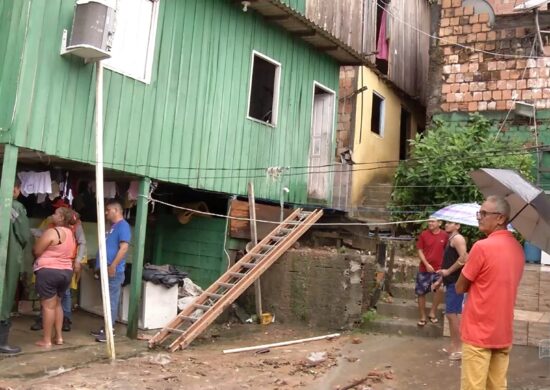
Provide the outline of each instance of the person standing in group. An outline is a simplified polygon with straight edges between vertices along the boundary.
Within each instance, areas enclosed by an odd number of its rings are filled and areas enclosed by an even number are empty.
[[[79,220],[75,225],[71,225],[70,227],[75,237],[77,244],[77,251],[76,258],[74,262],[74,272],[71,284],[78,285],[79,276],[81,271],[82,262],[86,259],[86,240],[81,221]],[[61,303],[64,315],[63,318],[62,331],[66,332],[71,331],[72,319],[72,306],[71,285],[62,297]],[[53,221],[53,216],[50,216],[43,221],[40,226],[45,228],[41,229],[41,228],[33,230],[36,237],[40,237],[44,229],[55,227],[55,223]],[[35,322],[31,325],[30,329],[34,331],[43,330],[42,323],[42,313],[40,313]],[[55,210],[61,207],[70,208],[69,204],[65,203],[63,199],[59,199],[52,205]]]
[[[8,338],[11,325],[10,318],[11,310],[14,304],[15,296],[20,273],[24,249],[27,245],[30,239],[30,232],[29,223],[25,207],[17,200],[21,190],[21,183],[19,179],[16,179],[14,184],[12,206],[10,214],[10,222],[6,266],[3,295],[0,304],[0,354],[13,354],[21,352],[21,348],[8,345]]]
[[[418,298],[419,320],[417,326],[423,326],[427,324],[426,313],[426,295],[432,290],[432,286],[441,277],[436,273],[441,267],[444,250],[448,240],[448,234],[440,228],[440,221],[432,217],[428,221],[428,228],[421,233],[416,244],[420,260],[419,269],[416,280],[415,292]],[[435,290],[428,320],[432,323],[437,323],[437,309],[443,298],[443,293],[440,288]]]
[[[451,344],[448,350],[450,360],[460,360],[461,356],[460,319],[464,295],[456,292],[455,285],[460,275],[462,268],[466,261],[468,255],[467,251],[466,240],[460,233],[460,224],[448,221],[445,224],[445,231],[449,235],[449,239],[444,251],[442,267],[437,273],[442,276],[442,281],[445,286],[445,314],[449,324]]]
[[[36,276],[35,289],[40,298],[43,321],[43,338],[35,344],[41,347],[48,348],[52,346],[53,329],[55,333],[54,344],[59,345],[63,344],[62,328],[63,320],[63,313],[61,300],[69,287],[72,277],[77,248],[77,244],[71,227],[79,222],[79,215],[68,208],[58,208],[52,216],[55,227],[47,229],[36,241],[33,248],[33,252],[36,258],[33,269]]]
[[[494,390],[507,388],[507,373],[513,337],[513,316],[518,287],[522,276],[525,260],[523,248],[507,228],[510,217],[510,206],[504,198],[497,196],[488,196],[477,214],[479,230],[488,237],[474,244],[469,254],[468,259],[456,284],[456,292],[468,293],[461,324],[462,354],[461,390],[472,390],[483,389]]]
[[[125,263],[131,239],[131,229],[129,224],[123,217],[123,210],[121,204],[117,201],[109,201],[106,206],[106,218],[111,224],[110,230],[106,235],[106,245],[108,272],[108,277],[110,301],[111,317],[113,327],[113,331],[118,312],[119,300],[125,276]],[[103,342],[107,341],[104,328],[103,327],[96,331],[92,331],[91,334],[96,337],[96,341]],[[96,268],[99,268],[99,260],[96,264]]]

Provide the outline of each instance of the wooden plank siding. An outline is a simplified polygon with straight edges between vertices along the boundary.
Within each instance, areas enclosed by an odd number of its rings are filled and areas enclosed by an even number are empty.
[[[303,15],[306,15],[306,0],[280,0],[280,2],[288,6]]]
[[[412,97],[417,98],[425,104],[427,97],[427,90],[429,55],[430,10],[430,6],[427,0],[392,0],[388,6],[390,23],[389,68],[387,78],[399,88]],[[364,54],[373,65],[376,59],[374,54],[377,50],[377,0],[308,0],[306,8],[307,17],[324,28],[359,52]],[[422,33],[416,30],[423,30],[426,34]]]
[[[308,18],[359,52],[363,52],[362,47],[362,42],[363,20],[362,16],[363,10],[363,1],[353,0],[335,0],[331,1],[321,0],[307,0],[306,15]]]
[[[254,12],[244,13],[234,2],[217,0],[161,0],[151,83],[147,84],[105,69],[105,98],[104,157],[106,167],[159,180],[188,185],[195,188],[235,194],[246,194],[247,181],[253,181],[258,198],[280,199],[280,183],[266,180],[264,171],[254,169],[275,166],[307,167],[308,159],[314,80],[337,91],[339,66],[334,60],[281,29],[269,24]],[[93,113],[95,94],[95,67],[75,57],[59,55],[62,30],[71,28],[74,0],[18,0],[18,7],[30,7],[18,88],[16,115],[10,130],[11,142],[17,145],[67,159],[89,163],[94,163]],[[252,50],[256,50],[282,63],[278,124],[275,128],[246,119]],[[302,203],[307,201],[307,170],[291,170],[283,184],[291,189],[287,201]],[[0,0],[3,9],[12,1]],[[297,7],[301,3],[289,1]]]

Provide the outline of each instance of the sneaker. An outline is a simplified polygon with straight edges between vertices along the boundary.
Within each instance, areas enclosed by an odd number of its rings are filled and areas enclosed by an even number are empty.
[[[102,330],[100,334],[98,334],[95,340],[97,341],[95,342],[106,342],[107,340],[106,333]],[[113,333],[113,337],[115,337],[114,331]]]
[[[94,330],[90,331],[90,335],[95,336],[93,337],[98,337],[99,335],[104,334],[104,328],[102,327],[97,330]]]
[[[39,318],[31,325],[30,330],[34,331],[38,331],[43,329],[42,320],[43,319]]]
[[[63,318],[62,331],[67,332],[71,331],[71,320],[69,318],[65,317]]]

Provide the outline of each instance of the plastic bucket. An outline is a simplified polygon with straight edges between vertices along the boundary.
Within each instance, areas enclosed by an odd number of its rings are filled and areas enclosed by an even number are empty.
[[[526,261],[532,263],[540,263],[541,261],[541,250],[537,247],[527,241],[525,241],[524,245],[524,249],[525,257]]]

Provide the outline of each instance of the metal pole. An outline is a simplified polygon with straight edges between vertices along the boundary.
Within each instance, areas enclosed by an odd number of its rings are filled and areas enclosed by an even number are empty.
[[[101,61],[96,61],[96,90],[95,113],[96,153],[96,199],[97,213],[98,245],[99,251],[101,287],[103,303],[104,327],[107,339],[107,350],[112,361],[116,358],[111,315],[108,275],[108,270],[106,253],[105,228],[104,195],[103,156],[103,67]]]

